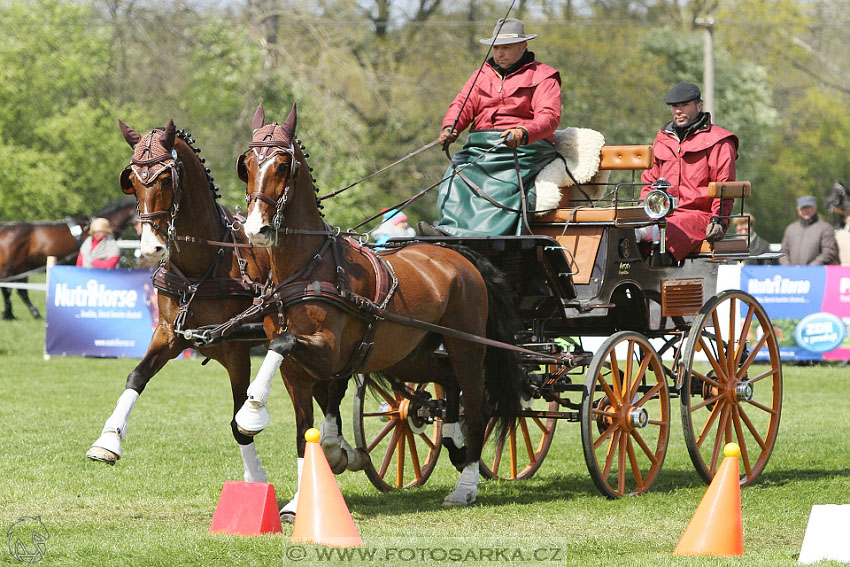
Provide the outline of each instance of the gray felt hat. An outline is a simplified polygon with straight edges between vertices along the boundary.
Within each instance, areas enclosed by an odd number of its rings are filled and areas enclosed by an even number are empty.
[[[509,18],[507,19],[501,19],[496,23],[493,33],[493,37],[480,39],[480,43],[490,45],[504,45],[523,42],[537,37],[537,34],[525,35],[524,23],[517,19]]]

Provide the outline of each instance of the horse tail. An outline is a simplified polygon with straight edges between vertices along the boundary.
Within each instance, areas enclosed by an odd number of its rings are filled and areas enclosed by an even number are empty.
[[[519,355],[514,351],[502,348],[487,346],[485,358],[485,388],[490,415],[498,419],[498,439],[503,439],[513,421],[521,413],[520,398],[524,390],[523,386],[525,378],[519,359]],[[518,333],[522,330],[517,301],[504,273],[482,255],[465,246],[451,246],[470,261],[484,278],[488,294],[488,313],[486,333],[487,338],[514,345]]]

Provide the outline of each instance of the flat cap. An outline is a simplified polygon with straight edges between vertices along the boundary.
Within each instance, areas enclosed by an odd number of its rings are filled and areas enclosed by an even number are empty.
[[[815,197],[808,195],[798,197],[797,202],[797,207],[801,209],[807,206],[811,206],[817,208],[817,203]]]
[[[701,93],[699,87],[694,84],[686,82],[680,82],[673,87],[667,94],[665,101],[669,105],[684,103],[701,99]]]

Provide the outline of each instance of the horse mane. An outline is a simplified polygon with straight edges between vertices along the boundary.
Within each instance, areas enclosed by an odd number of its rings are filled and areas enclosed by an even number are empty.
[[[178,129],[176,132],[177,137],[181,139],[196,155],[202,165],[209,184],[209,187],[213,197],[213,199],[217,201],[220,197],[220,192],[218,188],[214,183],[214,179],[211,175],[211,170],[205,164],[205,159],[200,156],[201,150],[195,146],[195,140],[187,130]]]
[[[137,204],[134,196],[126,196],[112,201],[102,208],[92,214],[91,217],[100,217],[109,215],[119,210]]]
[[[312,185],[314,189],[314,195],[316,199],[316,204],[320,217],[324,219],[323,205],[322,201],[318,197],[319,189],[316,183],[316,179],[312,175],[313,168],[308,166],[308,172],[310,175]],[[309,158],[309,153],[307,153],[306,147],[300,138],[294,138],[294,141],[297,145],[304,159]]]

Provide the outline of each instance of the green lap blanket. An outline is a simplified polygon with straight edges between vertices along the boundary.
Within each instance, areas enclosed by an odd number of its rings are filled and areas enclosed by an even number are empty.
[[[500,130],[477,130],[470,133],[464,148],[452,157],[453,166],[461,170],[461,176],[451,167],[447,170],[446,177],[439,189],[438,206],[441,217],[436,227],[455,236],[516,235],[523,234],[521,194],[519,187],[513,149],[502,145],[487,152],[502,141]],[[543,140],[517,148],[519,167],[527,200],[527,210],[531,216],[535,203],[534,179],[541,169],[558,156],[554,146],[550,141]],[[479,190],[487,194],[491,199],[513,211],[500,208],[477,194]],[[467,180],[478,187],[472,189]]]

